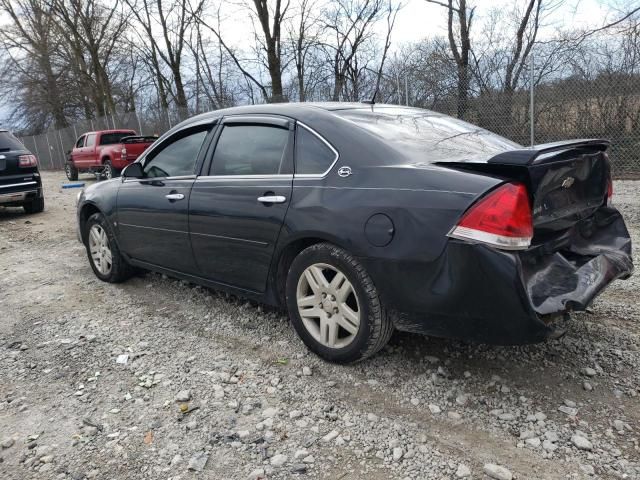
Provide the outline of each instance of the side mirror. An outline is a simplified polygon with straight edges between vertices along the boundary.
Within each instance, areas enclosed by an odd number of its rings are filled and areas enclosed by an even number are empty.
[[[136,162],[131,164],[125,168],[122,172],[122,177],[127,178],[142,178],[144,175],[143,169],[141,164]]]

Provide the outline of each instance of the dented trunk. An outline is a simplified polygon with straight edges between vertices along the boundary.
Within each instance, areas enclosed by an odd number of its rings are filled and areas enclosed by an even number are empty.
[[[536,146],[532,148],[501,153],[482,162],[463,162],[447,163],[447,166],[500,177],[506,180],[523,182],[528,188],[532,209],[534,234],[531,246],[517,255],[520,264],[518,274],[532,308],[540,316],[559,314],[573,310],[584,310],[612,280],[629,277],[633,269],[630,237],[621,214],[610,205],[611,184],[610,167],[606,152],[609,142],[602,140],[576,140]]]

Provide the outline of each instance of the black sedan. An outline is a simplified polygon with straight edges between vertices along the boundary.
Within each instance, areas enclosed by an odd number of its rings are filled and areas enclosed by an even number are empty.
[[[42,189],[42,184],[38,168],[36,156],[31,153],[22,143],[7,130],[0,130],[0,207],[23,207],[27,213],[37,213],[44,210],[44,197]]]
[[[310,349],[331,362],[353,362],[371,355],[384,346],[394,329],[497,344],[523,344],[558,336],[557,319],[574,310],[583,310],[611,281],[631,275],[631,242],[622,217],[611,204],[612,186],[606,140],[577,140],[526,148],[470,124],[426,110],[385,105],[331,103],[327,104],[288,104],[239,107],[196,116],[167,132],[117,179],[92,185],[79,196],[77,225],[95,275],[106,282],[126,280],[136,267],[151,270],[288,309],[295,330]]]

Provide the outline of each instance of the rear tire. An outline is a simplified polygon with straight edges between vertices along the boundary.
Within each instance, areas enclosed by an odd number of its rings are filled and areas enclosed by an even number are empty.
[[[362,360],[376,353],[388,343],[394,328],[384,309],[372,280],[360,263],[346,251],[329,243],[320,243],[303,250],[293,261],[288,273],[286,285],[286,302],[292,324],[297,333],[309,349],[326,360],[338,363],[349,363]]]
[[[70,181],[76,181],[78,178],[78,170],[72,163],[68,162],[65,165],[65,173],[67,177]]]
[[[131,277],[135,272],[133,267],[129,265],[120,252],[109,224],[103,214],[99,213],[95,213],[88,218],[85,225],[85,231],[83,237],[90,264],[95,274],[100,280],[111,283],[119,283],[124,281]]]
[[[44,197],[39,197],[32,201],[23,205],[24,210],[28,214],[33,214],[42,212],[44,209]]]

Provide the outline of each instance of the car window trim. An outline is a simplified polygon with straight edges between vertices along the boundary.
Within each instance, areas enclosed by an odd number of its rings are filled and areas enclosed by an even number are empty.
[[[295,147],[294,150],[294,177],[297,179],[314,179],[325,178],[330,172],[332,170],[339,159],[339,153],[335,147],[327,140],[320,134],[312,128],[301,121],[296,121],[296,130],[298,125],[299,126],[305,129],[322,141],[326,145],[330,148],[330,150],[334,153],[335,157],[333,161],[330,165],[327,170],[322,173],[318,174],[299,174],[295,173],[296,165],[297,165],[296,160]],[[296,133],[296,141],[297,139],[297,131]]]
[[[295,124],[291,118],[272,115],[231,115],[223,117],[217,126],[215,133],[206,153],[207,156],[203,166],[202,172],[208,174],[198,176],[199,179],[214,180],[226,178],[236,180],[267,179],[293,179],[293,173],[273,174],[233,175],[211,175],[214,161],[214,157],[218,142],[225,125],[264,125],[289,130],[289,138],[285,150],[285,156],[281,159],[280,170],[287,156],[290,164],[294,154],[295,144]],[[290,138],[293,132],[294,138]]]
[[[200,169],[202,165],[202,160],[209,148],[211,139],[216,131],[216,124],[219,119],[214,119],[187,125],[179,130],[177,130],[163,140],[163,142],[181,134],[187,130],[194,129],[198,129],[198,127],[208,127],[208,131],[198,153],[194,167],[194,173],[187,175],[160,177],[151,177],[126,179],[123,177],[123,183],[135,181],[139,182],[162,181],[182,180],[195,179],[198,175],[197,173]],[[151,147],[144,152],[144,158],[137,159],[134,163],[142,163],[144,168],[146,159],[151,152],[146,153],[157,144],[154,142]]]

